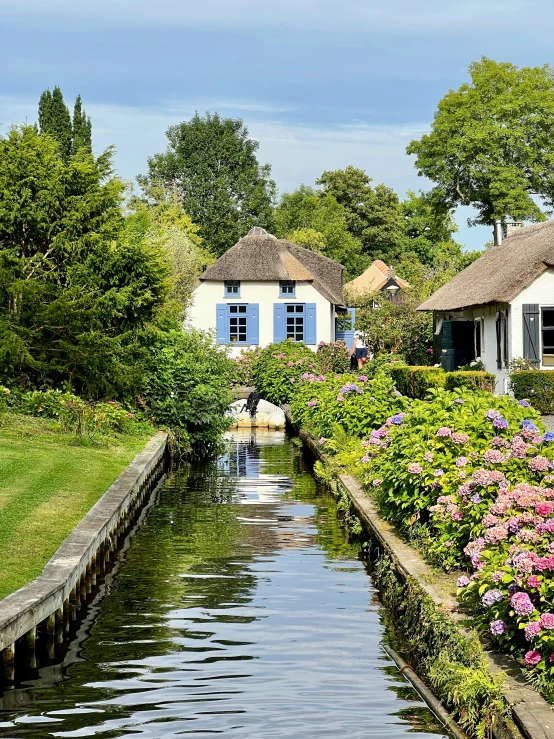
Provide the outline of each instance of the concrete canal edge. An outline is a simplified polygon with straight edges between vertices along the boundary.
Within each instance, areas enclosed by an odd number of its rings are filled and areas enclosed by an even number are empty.
[[[470,633],[461,623],[467,619],[460,611],[458,601],[436,584],[436,576],[420,555],[395,532],[394,527],[380,516],[374,503],[365,493],[357,481],[350,475],[340,475],[337,483],[349,499],[365,530],[382,551],[390,556],[399,579],[404,582],[409,578],[416,582],[423,593],[427,594],[438,609],[452,620],[461,633],[465,635]],[[511,708],[514,727],[510,728],[500,724],[494,732],[497,739],[522,736],[526,739],[554,739],[554,711],[542,696],[526,683],[516,662],[511,657],[486,653],[490,674],[505,673],[504,695]],[[316,459],[324,461],[319,447],[306,431],[296,429],[300,438]],[[289,409],[284,407],[287,421],[294,429]]]
[[[16,642],[25,649],[27,658],[33,654],[38,625],[54,640],[62,641],[69,629],[70,621],[79,618],[81,609],[96,582],[96,574],[103,575],[111,554],[117,549],[117,541],[131,525],[135,514],[145,501],[154,484],[163,472],[168,437],[166,433],[158,432],[146,445],[72,531],[45,566],[41,574],[36,579],[0,601],[0,648],[5,675],[10,678],[15,658]]]

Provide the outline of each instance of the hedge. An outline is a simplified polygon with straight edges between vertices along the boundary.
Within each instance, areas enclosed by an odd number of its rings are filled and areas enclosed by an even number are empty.
[[[440,368],[425,366],[400,366],[389,366],[387,370],[393,379],[399,392],[406,396],[413,398],[424,399],[429,389],[444,386],[445,380],[445,372]]]
[[[445,389],[452,390],[459,388],[478,389],[493,392],[495,387],[495,381],[496,379],[494,374],[482,371],[458,371],[445,374]]]
[[[513,372],[510,378],[510,385],[516,399],[521,400],[525,399],[530,401],[535,409],[542,414],[554,414],[554,371],[530,370]]]

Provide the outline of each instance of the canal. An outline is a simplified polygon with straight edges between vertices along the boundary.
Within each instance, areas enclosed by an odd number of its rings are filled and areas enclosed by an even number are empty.
[[[241,433],[230,439],[227,453],[209,465],[182,468],[170,473],[89,609],[85,620],[57,660],[22,674],[0,697],[0,737],[135,737],[158,739],[190,735],[265,739],[401,737],[415,733],[422,739],[446,735],[384,651],[383,644],[395,642],[386,625],[387,619],[357,546],[349,541],[341,526],[334,499],[317,484],[302,453],[282,432]]]

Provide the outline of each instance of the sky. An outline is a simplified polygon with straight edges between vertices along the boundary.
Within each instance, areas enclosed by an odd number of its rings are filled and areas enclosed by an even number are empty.
[[[550,32],[554,25],[554,4],[549,0],[327,0],[13,0],[0,0],[0,135],[12,124],[36,121],[38,99],[43,89],[60,85],[68,104],[80,93],[93,123],[93,143],[96,151],[115,145],[117,171],[128,181],[147,170],[147,157],[165,149],[165,130],[197,112],[218,111],[223,115],[243,118],[253,138],[259,141],[259,161],[270,164],[280,193],[287,192],[302,184],[313,184],[322,171],[352,165],[365,169],[375,184],[383,182],[403,196],[409,189],[429,189],[430,183],[417,175],[413,159],[405,154],[406,145],[429,129],[439,99],[466,80],[469,63],[483,56],[530,67],[554,62]],[[467,228],[470,209],[459,209],[455,216],[460,227],[457,239],[469,248],[480,248],[491,236],[487,227]]]

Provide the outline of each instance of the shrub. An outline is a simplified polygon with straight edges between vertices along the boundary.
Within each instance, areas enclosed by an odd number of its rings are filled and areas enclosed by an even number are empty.
[[[372,380],[361,374],[324,377],[306,373],[296,386],[291,405],[291,412],[294,422],[307,428],[317,438],[335,435],[337,426],[355,437],[364,438],[374,429],[383,424],[388,417],[401,413],[407,408],[409,401],[395,390],[392,379],[384,373],[379,374]]]
[[[510,387],[517,399],[526,399],[532,402],[533,406],[542,414],[554,414],[554,371],[531,370],[527,371],[516,371],[511,374],[510,379]]]
[[[400,424],[386,426],[371,435],[368,443],[369,457],[365,482],[370,487],[375,487],[383,515],[394,522],[410,535],[416,532],[419,539],[425,542],[426,554],[434,563],[449,569],[464,563],[463,549],[476,531],[480,530],[484,508],[504,481],[516,483],[522,480],[537,481],[544,474],[531,470],[526,454],[543,455],[554,460],[554,445],[543,440],[538,413],[506,396],[492,397],[489,393],[465,390],[454,393],[440,389],[433,392],[432,401],[414,401]],[[470,501],[467,515],[460,507],[466,498]]]
[[[337,373],[342,374],[348,372],[350,368],[350,359],[351,353],[344,341],[336,341],[331,343],[320,342],[317,348],[317,355],[319,362],[321,372],[325,374],[330,373]]]
[[[412,398],[424,399],[430,389],[444,386],[445,380],[445,374],[441,368],[422,366],[391,365],[388,370],[392,377],[395,383],[397,388],[402,394]]]
[[[446,373],[444,387],[448,390],[454,390],[458,388],[465,388],[482,390],[492,392],[494,391],[496,378],[494,374],[483,371],[461,370],[459,371]]]
[[[233,373],[233,385],[238,386],[252,386],[254,383],[254,364],[260,357],[262,349],[257,348],[255,349],[243,349],[238,357],[233,359],[234,368]]]
[[[218,452],[222,433],[229,428],[230,422],[227,411],[232,398],[231,385],[235,366],[228,357],[226,348],[214,345],[211,336],[195,330],[187,331],[173,330],[166,332],[157,332],[150,339],[149,361],[143,386],[143,401],[149,415],[156,424],[172,429],[182,453],[197,456],[205,456]]]
[[[115,401],[99,402],[90,402],[70,393],[57,390],[27,392],[22,395],[17,406],[17,410],[24,414],[54,419],[59,421],[64,432],[74,433],[81,438],[87,436],[92,439],[97,435],[107,434],[111,432],[124,433],[131,433],[142,421],[142,415],[130,411]]]
[[[300,376],[307,371],[317,373],[319,372],[319,361],[315,353],[304,344],[290,341],[285,341],[278,344],[273,344],[263,350],[254,367],[253,373],[254,383],[258,391],[268,401],[278,405],[290,402],[294,391],[294,384],[300,380]]]

